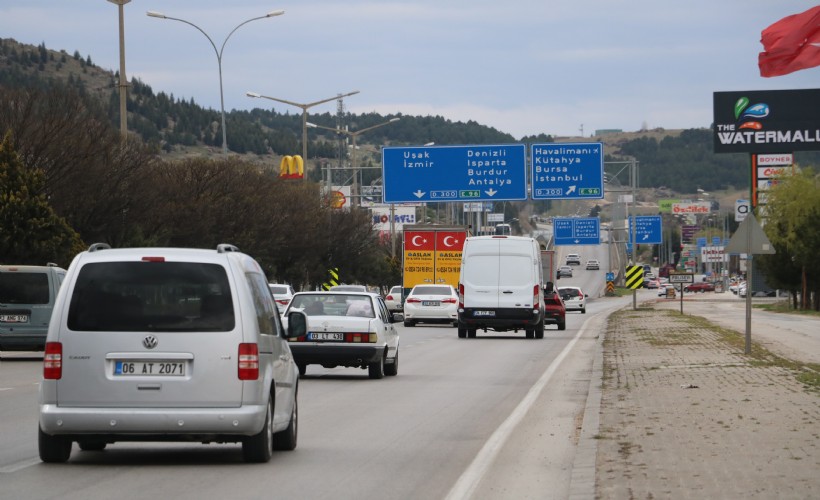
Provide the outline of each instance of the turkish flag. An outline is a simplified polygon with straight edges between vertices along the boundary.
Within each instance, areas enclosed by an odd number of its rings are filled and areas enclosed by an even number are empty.
[[[761,77],[769,77],[785,75],[796,71],[820,65],[820,5],[804,12],[783,18],[762,31],[761,40],[765,51],[759,54],[759,64]]]

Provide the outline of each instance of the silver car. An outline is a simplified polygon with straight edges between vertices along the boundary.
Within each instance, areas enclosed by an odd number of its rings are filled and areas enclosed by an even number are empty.
[[[43,351],[50,319],[59,289],[67,271],[50,262],[47,266],[13,265],[0,265],[0,351]]]
[[[69,459],[74,441],[81,450],[100,450],[117,441],[161,441],[240,442],[246,462],[268,462],[274,449],[292,450],[297,445],[297,371],[286,338],[306,334],[306,317],[298,312],[291,315],[287,332],[283,327],[264,274],[257,262],[231,245],[219,245],[216,250],[160,248],[111,249],[106,244],[97,244],[77,255],[68,270],[50,322],[44,356],[44,375],[39,394],[39,455],[44,462],[63,462]]]

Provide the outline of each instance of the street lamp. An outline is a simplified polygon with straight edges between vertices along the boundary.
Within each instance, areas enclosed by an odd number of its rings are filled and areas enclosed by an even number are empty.
[[[171,17],[155,11],[149,11],[146,13],[149,17],[153,17],[177,21],[190,25],[199,31],[208,39],[214,50],[217,58],[219,71],[220,96],[221,110],[222,138],[222,147],[224,155],[228,153],[227,144],[223,88],[222,73],[222,53],[227,42],[234,32],[244,25],[252,21],[277,16],[284,14],[284,10],[272,11],[265,15],[252,18],[245,21],[236,26],[227,36],[218,50],[215,44],[209,35],[198,26],[193,23],[183,19]]]
[[[305,123],[308,127],[324,129],[340,134],[344,134],[352,137],[352,154],[351,163],[353,170],[353,183],[351,191],[351,195],[352,201],[351,206],[355,207],[359,204],[358,196],[359,192],[358,185],[358,170],[356,161],[357,137],[364,133],[400,120],[398,116],[387,121],[356,131],[350,131],[346,129],[327,127],[307,122]]]
[[[357,94],[361,91],[356,90],[345,94],[340,94],[335,97],[325,99],[309,103],[298,103],[283,99],[272,97],[249,91],[245,93],[248,97],[257,98],[263,98],[302,108],[302,157],[306,165],[308,160],[307,153],[307,110],[312,107],[334,100]],[[307,182],[307,175],[304,175],[303,179]]]
[[[120,69],[119,81],[120,117],[120,129],[122,141],[125,141],[127,137],[127,89],[128,84],[125,72],[125,52],[124,29],[124,5],[132,0],[107,0],[111,3],[118,5],[119,17],[119,47]]]

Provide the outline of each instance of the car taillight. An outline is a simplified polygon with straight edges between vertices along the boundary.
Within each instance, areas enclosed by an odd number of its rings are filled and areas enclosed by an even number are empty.
[[[290,300],[288,299],[280,299],[275,301],[278,303],[284,306],[286,306],[289,304]]]
[[[392,296],[393,295],[387,295],[385,299],[386,300],[390,300],[390,301],[394,300]]]
[[[455,298],[446,298],[448,299],[444,299],[440,302],[445,303],[457,303],[457,299]]]
[[[259,364],[258,345],[255,343],[239,343],[238,360],[238,378],[241,380],[257,380],[259,375]]]
[[[421,301],[420,299],[414,298],[408,298],[406,301],[406,302],[411,303],[420,303]]]
[[[345,333],[345,342],[352,343],[373,343],[377,342],[377,333]]]
[[[464,307],[464,288],[463,284],[459,283],[458,290],[458,308],[463,309]]]
[[[62,344],[58,342],[47,342],[45,346],[44,361],[44,379],[48,379],[57,380],[61,379],[62,371]]]
[[[539,300],[540,288],[539,284],[534,286],[533,295],[533,308],[536,309],[540,309],[540,302]]]

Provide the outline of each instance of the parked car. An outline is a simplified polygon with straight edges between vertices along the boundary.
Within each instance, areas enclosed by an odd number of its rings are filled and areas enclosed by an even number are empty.
[[[689,284],[684,286],[684,292],[699,292],[703,293],[709,291],[714,291],[715,287],[713,283],[707,282],[698,282]]]
[[[385,375],[394,376],[398,374],[399,350],[399,336],[394,324],[402,319],[402,314],[389,312],[383,299],[377,294],[366,292],[347,292],[330,291],[326,292],[299,292],[295,294],[285,314],[295,310],[302,311],[307,315],[307,335],[290,339],[290,346],[300,374],[304,376],[308,365],[319,364],[326,368],[343,367],[356,367],[368,370],[370,379],[382,379]]]
[[[301,312],[290,313],[288,329],[284,329],[260,265],[233,245],[220,244],[216,250],[168,248],[135,248],[113,249],[99,242],[76,256],[69,267],[50,322],[45,350],[43,378],[39,390],[39,455],[44,462],[66,462],[75,441],[82,450],[102,450],[107,444],[122,441],[240,442],[246,462],[267,462],[275,450],[293,450],[297,442],[297,370],[286,338],[305,335],[307,320]]]
[[[585,265],[586,270],[598,270],[600,269],[600,265],[598,260],[594,259],[591,259],[586,262],[586,267]]]
[[[458,327],[458,295],[451,285],[439,284],[432,284],[428,285],[416,285],[407,296],[404,306],[404,326],[411,327],[419,322],[438,323],[450,323],[454,326]]]
[[[560,266],[556,274],[556,279],[559,279],[563,277],[571,277],[573,276],[573,272],[572,267],[568,266]]]
[[[661,282],[657,279],[649,279],[645,278],[643,282],[643,287],[649,289],[657,289],[661,287]]]
[[[579,254],[575,253],[571,253],[566,256],[566,264],[569,265],[580,265],[581,263],[581,258]]]
[[[269,288],[280,311],[284,311],[295,293],[291,285],[270,283]]]
[[[588,295],[583,292],[581,288],[577,287],[558,287],[557,292],[563,301],[567,311],[574,310],[580,311],[582,313],[586,313],[586,300]]]
[[[385,297],[385,303],[391,313],[401,311],[403,310],[403,286],[393,286]]]
[[[50,262],[47,266],[19,265],[0,265],[0,351],[44,351],[49,322],[58,292],[67,271]]]

